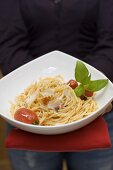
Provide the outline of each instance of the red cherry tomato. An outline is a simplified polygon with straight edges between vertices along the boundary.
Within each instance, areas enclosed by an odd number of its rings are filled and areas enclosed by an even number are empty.
[[[85,91],[85,96],[90,97],[94,96],[93,95],[93,92],[86,90]]]
[[[78,85],[77,81],[73,80],[68,80],[70,81],[66,84],[70,84],[68,85],[73,89],[75,89]]]
[[[35,112],[32,111],[28,109],[24,108],[21,108],[17,110],[14,115],[14,119],[25,123],[32,124],[36,121],[38,120],[38,118]]]

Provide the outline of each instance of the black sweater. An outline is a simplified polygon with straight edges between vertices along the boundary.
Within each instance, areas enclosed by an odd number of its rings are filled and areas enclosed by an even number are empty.
[[[8,73],[27,62],[33,59],[51,51],[55,50],[59,50],[74,56],[90,64],[103,72],[113,81],[113,16],[113,0],[1,0],[0,3],[0,66],[2,70],[4,75]]]

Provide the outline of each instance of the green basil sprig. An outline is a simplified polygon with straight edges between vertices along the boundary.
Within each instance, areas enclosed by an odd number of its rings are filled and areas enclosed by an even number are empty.
[[[94,92],[98,91],[105,87],[107,85],[108,81],[108,79],[102,79],[98,80],[90,81],[88,85],[87,90]]]
[[[82,83],[83,85],[88,84],[91,78],[91,74],[89,74],[89,72],[87,68],[83,62],[79,61],[77,61],[75,69],[75,77],[76,81]]]
[[[91,80],[91,75],[88,70],[84,63],[78,60],[76,63],[75,72],[75,80],[80,83],[74,90],[74,91],[79,98],[82,95],[84,95],[85,90],[92,91],[90,92],[95,92],[100,90],[105,87],[108,83],[108,79],[107,79]]]
[[[85,90],[83,85],[81,84],[75,88],[74,91],[75,92],[77,96],[82,96],[84,94]]]

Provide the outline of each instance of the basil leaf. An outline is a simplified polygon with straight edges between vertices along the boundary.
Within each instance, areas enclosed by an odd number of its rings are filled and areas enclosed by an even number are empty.
[[[87,90],[94,92],[98,91],[105,87],[107,85],[108,81],[108,79],[102,79],[98,80],[90,81],[89,86],[88,84]]]
[[[79,61],[77,61],[75,69],[75,77],[76,81],[77,81],[83,84],[88,84],[89,80],[90,82],[91,75],[89,75],[89,72],[87,68],[83,62]]]
[[[74,89],[75,94],[79,97],[84,94],[85,90],[83,85],[81,84]]]
[[[82,84],[85,85],[89,84],[89,83],[91,79],[91,73],[89,76],[84,79]]]

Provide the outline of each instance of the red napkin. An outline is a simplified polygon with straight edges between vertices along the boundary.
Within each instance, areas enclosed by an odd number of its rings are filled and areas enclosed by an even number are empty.
[[[23,150],[42,151],[46,151],[53,152],[58,151],[56,152],[81,151],[92,150],[96,149],[109,148],[111,147],[111,144],[109,135],[107,125],[103,118],[101,116],[88,125],[80,129],[69,133],[57,135],[45,135],[35,134],[23,131],[24,130],[15,129],[11,130],[11,131],[9,134],[6,139],[6,143],[5,144],[6,148]]]

